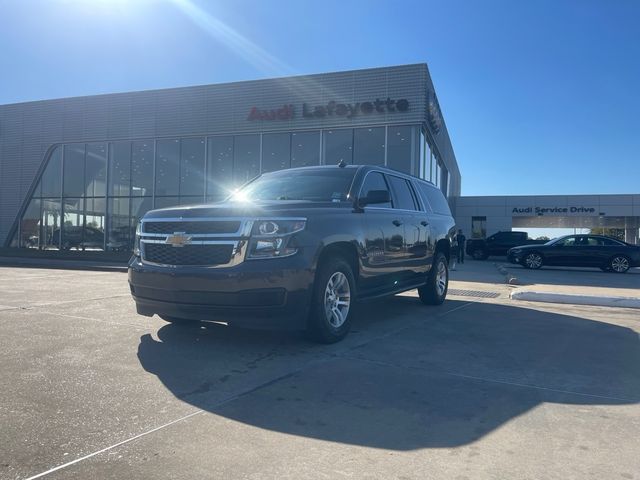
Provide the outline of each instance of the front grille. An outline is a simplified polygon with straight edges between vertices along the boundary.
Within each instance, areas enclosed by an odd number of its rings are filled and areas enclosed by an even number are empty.
[[[233,254],[234,245],[230,244],[197,245],[188,245],[181,247],[175,247],[171,245],[144,243],[143,248],[143,259],[149,262],[157,263],[167,265],[221,265],[229,263]]]
[[[175,221],[157,222],[149,221],[143,223],[143,233],[162,234],[171,234],[177,232],[186,232],[190,234],[223,234],[227,233],[232,234],[236,233],[240,227],[240,221],[222,221]]]

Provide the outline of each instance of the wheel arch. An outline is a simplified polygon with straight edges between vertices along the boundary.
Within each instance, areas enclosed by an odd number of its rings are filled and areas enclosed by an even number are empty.
[[[442,238],[436,242],[435,248],[434,255],[438,253],[443,253],[449,263],[450,259],[451,245],[449,240],[445,238]]]
[[[316,272],[319,267],[327,258],[336,257],[342,258],[348,263],[352,270],[353,275],[356,281],[358,281],[360,268],[360,265],[357,248],[354,243],[346,241],[338,241],[326,245],[321,248],[318,254],[316,264]]]

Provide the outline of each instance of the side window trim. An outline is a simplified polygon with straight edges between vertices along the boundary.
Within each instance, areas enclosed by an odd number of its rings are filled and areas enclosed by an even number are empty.
[[[391,206],[389,209],[389,207],[365,206],[365,208],[383,210],[390,210],[394,208],[393,195],[389,183],[386,178],[385,173],[379,170],[371,170],[366,172],[362,180],[362,182],[358,191],[358,199],[361,198],[363,188],[365,187],[367,177],[372,173],[378,173],[381,175],[389,193]]]
[[[385,179],[390,191],[392,198],[392,205],[395,210],[399,210],[411,212],[420,211],[414,195],[409,184],[412,183],[402,176],[384,173]],[[395,189],[390,181],[386,177],[394,177],[403,181],[404,181],[408,188],[414,204],[414,208],[412,210],[396,208],[393,206],[396,202],[397,198],[396,197],[396,193]]]

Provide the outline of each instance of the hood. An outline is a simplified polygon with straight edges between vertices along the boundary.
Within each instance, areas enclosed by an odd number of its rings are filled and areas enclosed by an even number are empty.
[[[144,219],[162,218],[237,217],[261,217],[275,215],[281,216],[290,215],[307,215],[311,211],[320,213],[321,210],[352,209],[353,205],[349,202],[316,202],[296,200],[276,200],[272,201],[262,201],[253,203],[245,202],[221,202],[213,204],[207,204],[175,207],[153,210],[145,214]]]

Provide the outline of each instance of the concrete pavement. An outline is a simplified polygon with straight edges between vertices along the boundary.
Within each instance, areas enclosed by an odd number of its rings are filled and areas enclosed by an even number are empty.
[[[412,292],[361,306],[353,331],[344,342],[330,346],[310,344],[294,333],[244,331],[213,324],[183,327],[137,316],[122,273],[0,268],[0,466],[0,478],[173,478],[383,478],[414,479],[635,478],[640,470],[640,325],[630,309],[511,302],[508,287],[493,265],[472,266],[469,262],[452,274],[451,295],[442,307],[423,307]]]

